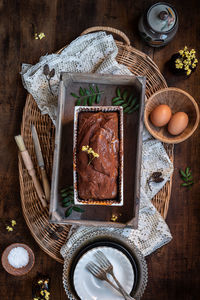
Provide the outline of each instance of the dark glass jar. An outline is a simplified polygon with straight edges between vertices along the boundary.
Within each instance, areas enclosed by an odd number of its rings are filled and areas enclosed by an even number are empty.
[[[147,9],[140,19],[138,26],[140,34],[144,41],[148,43],[151,47],[158,47],[163,46],[170,42],[176,34],[178,27],[178,16],[176,11],[170,4],[163,2],[158,2]]]

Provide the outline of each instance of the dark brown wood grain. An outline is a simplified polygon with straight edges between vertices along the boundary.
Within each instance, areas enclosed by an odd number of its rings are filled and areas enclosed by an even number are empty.
[[[137,25],[140,16],[146,7],[156,2],[152,0],[82,0],[68,1],[62,0],[42,1],[36,0],[6,1],[0,0],[0,18],[1,22],[0,31],[0,78],[0,184],[1,188],[0,201],[0,255],[9,244],[16,242],[27,243],[33,250],[36,258],[35,265],[28,275],[17,278],[6,273],[0,264],[0,299],[9,300],[31,299],[31,283],[37,272],[49,274],[52,280],[52,300],[62,300],[67,299],[62,284],[62,265],[51,259],[40,249],[31,235],[22,216],[20,201],[17,160],[17,148],[14,141],[14,135],[19,133],[22,114],[26,96],[26,92],[22,85],[20,76],[21,62],[36,63],[41,55],[54,52],[61,48],[78,36],[86,28],[97,25],[111,26],[121,30],[126,33],[135,47],[151,56],[162,71],[169,85],[184,89],[194,97],[199,104],[200,98],[199,66],[194,74],[186,80],[171,74],[167,68],[166,63],[173,53],[186,45],[197,50],[197,56],[200,60],[200,18],[200,5],[198,0],[185,1],[171,0],[179,14],[179,29],[174,40],[165,47],[157,49],[150,48],[141,41],[138,34]],[[199,128],[192,137],[186,141],[175,146],[175,166],[172,193],[167,221],[173,236],[173,241],[148,257],[149,277],[148,286],[144,295],[143,299],[148,300],[194,300],[199,299],[200,289],[200,278],[199,274],[200,264],[199,254],[200,250],[200,157],[200,133]],[[189,165],[193,172],[195,183],[191,189],[180,188],[180,179],[178,171]],[[9,223],[11,219],[15,219],[17,224],[13,232],[7,232],[5,228]],[[33,39],[34,30],[45,33],[46,37],[42,41]]]

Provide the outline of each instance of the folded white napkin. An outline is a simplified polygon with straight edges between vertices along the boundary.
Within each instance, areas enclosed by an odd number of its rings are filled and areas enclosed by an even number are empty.
[[[21,73],[24,86],[32,95],[36,101],[42,113],[48,113],[55,125],[56,120],[58,87],[59,85],[60,72],[94,72],[110,74],[126,74],[131,75],[130,71],[124,65],[120,65],[116,60],[118,49],[111,34],[107,36],[105,32],[97,32],[80,37],[75,40],[59,54],[52,54],[41,57],[39,62],[33,66],[29,64],[23,64]],[[116,230],[134,242],[144,255],[147,255],[154,251],[158,248],[170,241],[172,237],[168,227],[164,220],[152,204],[151,200],[155,194],[159,191],[170,178],[173,171],[173,166],[161,142],[154,139],[144,129],[143,140],[142,162],[141,183],[141,191],[139,217],[139,225],[137,230],[129,229],[115,229],[111,228],[110,230]],[[51,84],[53,96],[48,89],[48,83],[43,73],[43,66],[48,63],[50,70],[55,68],[55,75],[51,80]],[[161,171],[164,179],[161,183],[151,183],[151,189],[147,183],[147,180],[154,171]],[[71,241],[92,228],[82,226],[78,228],[73,228],[73,234],[68,240],[67,245],[71,245]]]

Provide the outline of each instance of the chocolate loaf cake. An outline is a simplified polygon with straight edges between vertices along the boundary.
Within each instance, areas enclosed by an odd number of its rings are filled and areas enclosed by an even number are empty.
[[[117,178],[118,180],[119,152],[119,138],[118,129],[119,123],[118,121],[119,117],[117,112],[82,112],[79,114],[78,127],[77,154],[78,191],[79,197],[84,200],[95,199],[93,200],[115,199],[117,198],[118,186]]]

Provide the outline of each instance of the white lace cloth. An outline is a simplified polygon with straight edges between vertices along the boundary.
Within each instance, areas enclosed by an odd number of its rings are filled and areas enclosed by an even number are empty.
[[[127,74],[131,75],[130,71],[123,65],[118,64],[116,58],[118,50],[112,35],[108,35],[104,32],[97,32],[80,37],[73,41],[68,47],[63,50],[61,54],[52,54],[41,57],[39,62],[33,66],[29,64],[23,64],[21,73],[24,86],[32,95],[36,101],[42,113],[48,113],[55,125],[56,120],[58,87],[59,85],[60,72],[94,72],[112,74]],[[161,142],[154,139],[144,129],[143,138],[142,165],[141,180],[141,191],[139,217],[139,225],[137,230],[129,229],[117,229],[117,231],[131,239],[144,255],[147,255],[154,251],[158,248],[170,241],[172,237],[169,228],[161,216],[152,204],[151,200],[155,194],[159,191],[170,178],[173,171],[173,166]],[[51,80],[51,84],[53,96],[48,89],[48,83],[43,73],[43,66],[48,63],[50,70],[55,68],[55,75]],[[151,190],[148,185],[147,180],[151,174],[156,171],[161,171],[163,175],[164,181],[160,183],[151,183]],[[73,231],[73,236],[67,241],[68,245],[81,234],[92,229],[87,227],[82,226]]]

